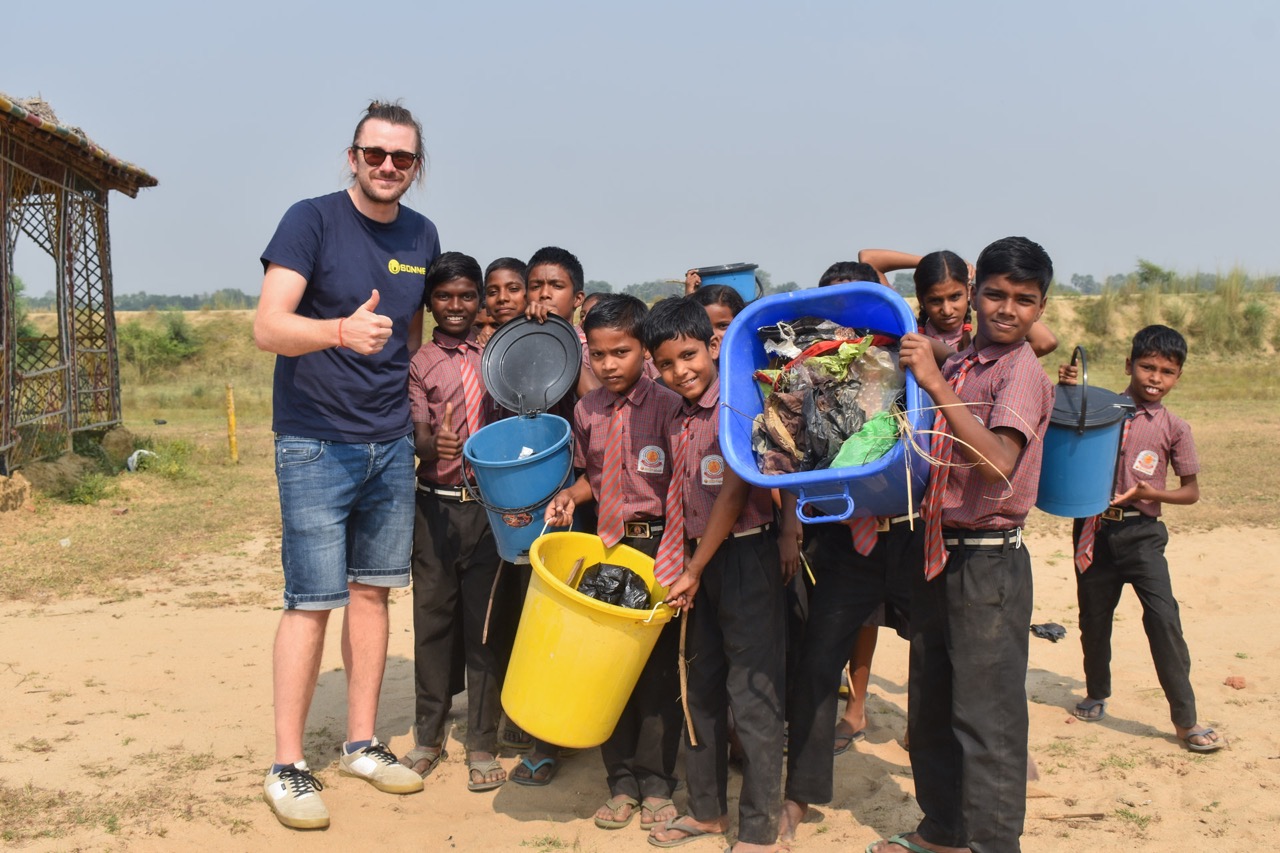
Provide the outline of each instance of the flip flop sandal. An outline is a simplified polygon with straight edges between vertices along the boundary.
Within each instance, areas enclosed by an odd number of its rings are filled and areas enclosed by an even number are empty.
[[[415,747],[406,754],[400,762],[411,769],[424,779],[448,756],[447,752],[441,747]]]
[[[656,813],[667,807],[674,807],[674,802],[670,799],[662,799],[651,805],[645,802],[640,803],[641,815],[640,827],[644,830],[649,831],[666,821],[656,819]],[[650,816],[647,819],[646,814]]]
[[[838,756],[843,754],[849,750],[853,744],[865,739],[865,730],[860,730],[847,734],[835,733],[833,755]]]
[[[632,822],[639,807],[640,803],[632,797],[621,795],[610,798],[603,805],[616,815],[621,808],[628,808],[626,819],[606,819],[596,816],[593,821],[598,828],[609,830],[614,830],[624,828]]]
[[[517,767],[517,772],[521,767],[528,772],[528,777],[512,773],[510,778],[519,785],[536,787],[545,786],[551,782],[559,768],[559,763],[555,758],[545,757],[536,762],[531,762],[528,757],[522,757]],[[537,773],[544,768],[548,768],[547,773],[542,779],[537,779]]]
[[[906,833],[902,833],[883,840],[892,845],[897,845],[913,853],[933,853],[933,852],[911,841],[906,838]],[[865,848],[865,853],[873,853],[873,849],[881,841],[874,841]]]
[[[1186,736],[1181,739],[1185,747],[1189,750],[1194,752],[1205,753],[1214,752],[1226,746],[1226,741],[1221,738],[1209,742],[1205,744],[1198,744],[1193,742],[1190,738],[1198,736],[1209,736],[1215,734],[1214,729],[1210,728],[1204,728],[1191,731]]]
[[[1086,722],[1096,722],[1101,720],[1105,717],[1107,701],[1103,700],[1087,698],[1076,705],[1072,713],[1076,718]]]
[[[663,825],[664,829],[685,833],[684,837],[663,841],[655,840],[651,834],[648,840],[650,845],[661,848],[674,848],[704,838],[724,837],[724,832],[717,830],[704,830],[688,822],[689,816],[680,816],[667,820]]]
[[[496,758],[487,760],[473,761],[468,762],[469,780],[467,786],[468,790],[474,792],[481,792],[493,790],[505,784],[506,778],[498,780],[486,780],[486,777],[495,771],[503,769],[500,763]],[[472,774],[480,774],[480,781],[473,781]]]

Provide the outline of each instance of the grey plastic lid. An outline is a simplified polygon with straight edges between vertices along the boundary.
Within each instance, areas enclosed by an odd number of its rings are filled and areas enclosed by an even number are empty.
[[[1136,409],[1133,400],[1103,388],[1077,385],[1056,385],[1054,404],[1051,416],[1051,423],[1057,426],[1086,429],[1109,426],[1119,421]],[[1083,401],[1084,406],[1083,421],[1081,407]]]
[[[729,274],[750,271],[757,269],[759,265],[748,263],[737,263],[712,266],[698,268],[694,270],[699,276],[708,276]]]
[[[549,315],[544,323],[524,318],[509,321],[494,333],[484,348],[482,359],[483,381],[491,396],[504,408],[519,415],[546,411],[562,399],[576,383],[582,357],[582,345],[575,329],[565,320],[555,315]]]

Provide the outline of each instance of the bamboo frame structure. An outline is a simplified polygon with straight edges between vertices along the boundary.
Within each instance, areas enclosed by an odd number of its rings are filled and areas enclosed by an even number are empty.
[[[103,431],[121,422],[120,387],[113,306],[107,195],[114,189],[135,198],[139,189],[158,185],[146,171],[111,156],[76,128],[62,126],[42,101],[18,101],[0,93],[0,476],[26,463],[68,451],[76,432]],[[18,338],[12,268],[15,246],[20,233],[55,260],[58,325],[57,334]]]

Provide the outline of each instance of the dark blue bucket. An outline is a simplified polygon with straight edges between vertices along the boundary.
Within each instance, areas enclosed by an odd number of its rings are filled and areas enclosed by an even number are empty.
[[[1106,389],[1088,386],[1087,365],[1083,349],[1077,346],[1071,363],[1080,363],[1080,385],[1057,385],[1053,410],[1043,443],[1043,454],[1036,506],[1045,513],[1072,518],[1080,518],[1099,514],[1110,505],[1113,495],[1116,467],[1125,418],[1134,410],[1133,401]]]
[[[512,417],[489,424],[466,440],[462,453],[474,473],[479,497],[487,512],[500,556],[508,562],[527,562],[529,547],[543,531],[543,518],[546,507],[559,490],[568,485],[572,470],[571,427],[566,420],[554,415],[542,414],[530,417]]]
[[[918,453],[910,452],[903,438],[884,456],[861,466],[772,475],[761,474],[751,444],[752,419],[763,410],[763,395],[752,375],[770,361],[756,334],[757,328],[810,315],[826,318],[850,327],[863,328],[898,337],[917,328],[917,318],[899,294],[877,283],[854,282],[821,288],[801,290],[765,297],[747,306],[732,322],[722,341],[720,371],[721,384],[720,443],[726,462],[742,479],[757,487],[786,489],[798,495],[798,511],[808,506],[813,514],[800,516],[805,523],[841,521],[851,517],[903,515],[913,511],[922,497],[929,474],[929,463]],[[905,382],[906,414],[915,431],[930,429],[933,417],[930,398],[920,390],[909,370]]]

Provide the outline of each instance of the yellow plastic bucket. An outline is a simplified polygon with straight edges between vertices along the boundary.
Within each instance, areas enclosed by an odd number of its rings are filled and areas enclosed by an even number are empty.
[[[623,544],[606,549],[598,536],[571,532],[542,534],[530,547],[531,578],[502,694],[502,704],[509,718],[534,737],[563,747],[588,748],[602,744],[613,731],[663,626],[670,620],[674,612],[664,604],[649,612],[620,607],[589,598],[566,585],[577,558],[582,557],[584,570],[602,561],[625,566],[649,583],[651,600],[660,601],[666,591],[653,579],[654,559]]]

